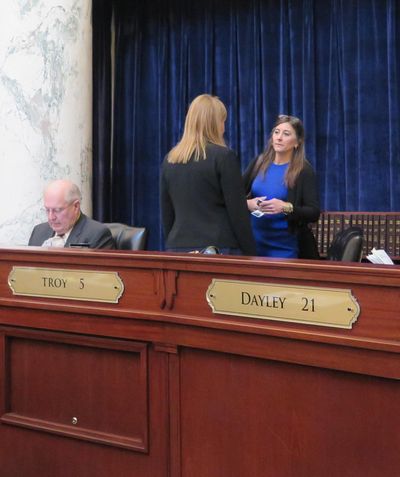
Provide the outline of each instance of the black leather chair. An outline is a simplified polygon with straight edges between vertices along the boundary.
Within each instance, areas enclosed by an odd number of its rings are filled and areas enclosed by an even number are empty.
[[[144,250],[146,246],[147,236],[147,229],[143,227],[135,227],[120,223],[104,223],[110,230],[116,244],[116,248],[120,250]]]
[[[359,227],[351,226],[338,233],[334,238],[327,252],[327,259],[335,261],[346,261],[357,262],[361,261],[363,242],[363,230]]]

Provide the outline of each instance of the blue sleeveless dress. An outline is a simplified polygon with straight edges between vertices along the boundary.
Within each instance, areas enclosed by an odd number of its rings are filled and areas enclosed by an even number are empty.
[[[288,223],[285,215],[282,213],[271,215],[264,215],[258,218],[252,215],[251,218],[253,231],[257,247],[257,255],[270,257],[293,258],[298,258],[298,248],[297,237],[288,231]],[[252,186],[252,197],[265,196],[269,199],[275,198],[286,201],[288,191],[284,181],[285,173],[289,164],[276,165],[272,163],[269,167],[265,175],[261,172],[254,180]]]

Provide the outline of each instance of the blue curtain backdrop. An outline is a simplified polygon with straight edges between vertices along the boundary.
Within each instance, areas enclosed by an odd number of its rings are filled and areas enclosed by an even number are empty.
[[[111,88],[96,87],[94,102],[103,106],[95,119],[94,190],[94,210],[98,219],[119,221],[148,227],[150,231],[149,249],[163,249],[159,208],[159,170],[162,159],[180,137],[188,104],[197,95],[206,92],[219,96],[228,108],[226,135],[228,144],[239,153],[243,167],[263,149],[275,118],[280,112],[302,117],[306,131],[306,151],[319,176],[322,209],[326,210],[397,211],[400,206],[400,188],[396,186],[400,171],[399,148],[400,104],[400,1],[392,0],[205,0],[200,2],[183,0],[113,0],[112,5],[115,33],[115,60],[113,124],[104,104],[110,104]],[[112,44],[107,40],[111,26],[111,16],[97,5],[105,3],[94,0],[94,82],[105,84],[104,75]]]

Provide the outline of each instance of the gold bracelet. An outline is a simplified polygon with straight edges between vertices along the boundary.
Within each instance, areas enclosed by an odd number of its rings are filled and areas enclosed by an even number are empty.
[[[293,213],[293,204],[289,202],[288,202],[283,206],[282,211],[285,215],[289,215],[289,214]]]

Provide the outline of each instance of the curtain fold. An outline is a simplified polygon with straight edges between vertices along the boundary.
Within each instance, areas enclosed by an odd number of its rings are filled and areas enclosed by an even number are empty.
[[[92,9],[93,39],[93,107],[92,111],[93,121],[93,166],[92,183],[93,217],[101,221],[111,222],[112,206],[110,198],[112,167],[111,144],[112,123],[111,108],[111,32],[112,6],[110,2],[99,0],[93,0]]]
[[[163,249],[160,223],[158,187],[160,164],[164,156],[180,137],[188,104],[196,96],[205,92],[218,95],[228,108],[226,137],[230,146],[239,153],[243,167],[263,149],[276,116],[282,112],[302,117],[306,131],[306,154],[318,173],[322,208],[326,210],[394,211],[399,209],[400,189],[396,184],[400,172],[399,149],[399,51],[398,32],[400,24],[398,0],[207,0],[191,3],[181,0],[150,0],[145,1],[113,0],[112,4],[115,20],[116,43],[115,52],[116,61],[113,152],[113,167],[107,168],[106,141],[100,142],[94,158],[98,184],[94,199],[98,216],[146,227],[150,230],[149,248]],[[95,56],[101,66],[100,58],[109,55],[105,43],[96,42]],[[99,192],[100,182],[110,174],[110,192]],[[108,89],[97,88],[95,100],[103,104]],[[106,210],[111,203],[110,218]]]

